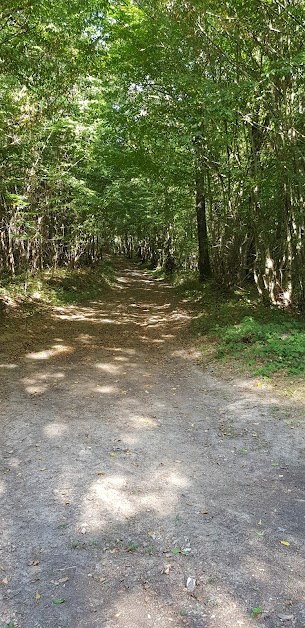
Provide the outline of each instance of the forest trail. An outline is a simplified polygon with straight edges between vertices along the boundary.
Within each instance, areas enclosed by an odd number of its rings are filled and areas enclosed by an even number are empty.
[[[174,289],[133,264],[116,262],[116,283],[103,302],[54,308],[37,327],[31,319],[2,350],[1,366],[0,595],[0,625],[22,628],[162,628],[186,626],[192,628],[250,628],[257,624],[268,628],[305,626],[304,583],[304,435],[292,422],[287,407],[270,393],[257,388],[251,380],[224,380],[200,368],[195,360],[188,331],[191,315],[189,305],[178,301]],[[255,621],[249,616],[254,607],[258,616]]]

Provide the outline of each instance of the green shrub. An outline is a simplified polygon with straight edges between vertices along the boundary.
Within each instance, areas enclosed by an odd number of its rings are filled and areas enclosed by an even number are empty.
[[[281,323],[273,322],[262,322],[251,317],[247,316],[238,324],[223,328],[219,333],[220,342],[218,349],[218,357],[242,357],[258,374],[267,375],[280,370],[285,370],[289,373],[302,375],[305,371],[305,323],[293,320]]]

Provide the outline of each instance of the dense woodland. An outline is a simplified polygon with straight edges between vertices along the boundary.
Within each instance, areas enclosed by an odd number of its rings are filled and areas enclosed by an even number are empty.
[[[305,68],[305,2],[301,0],[117,0],[56,0],[2,0],[0,12],[0,149],[1,153],[0,200],[0,269],[3,276],[63,265],[73,266],[98,263],[104,251],[123,252],[166,270],[198,268],[202,279],[212,277],[224,287],[248,280],[255,282],[264,301],[290,303],[305,309],[305,144],[304,90]]]

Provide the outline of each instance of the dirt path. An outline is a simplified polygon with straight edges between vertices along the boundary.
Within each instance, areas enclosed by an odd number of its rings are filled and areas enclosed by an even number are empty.
[[[305,626],[304,555],[304,436],[285,419],[287,408],[249,381],[224,381],[198,368],[188,348],[187,333],[190,313],[176,301],[173,289],[133,265],[118,270],[117,284],[104,302],[55,309],[35,331],[29,324],[26,340],[16,337],[8,356],[4,347],[1,363],[0,595],[0,625],[24,628],[162,628],[186,626],[197,628],[250,628],[257,624],[272,628]],[[263,612],[255,621],[249,617],[252,607],[262,607]]]

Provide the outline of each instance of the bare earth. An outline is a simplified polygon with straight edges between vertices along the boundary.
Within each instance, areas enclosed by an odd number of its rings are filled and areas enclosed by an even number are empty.
[[[178,627],[204,628],[305,627],[304,550],[305,497],[304,486],[304,431],[294,423],[294,409],[250,379],[222,378],[198,365],[188,331],[192,312],[187,304],[178,302],[173,288],[155,279],[135,265],[117,263],[117,282],[103,302],[55,309],[36,323],[34,319],[16,326],[16,335],[1,346],[0,575],[0,626],[27,628],[121,628]],[[258,608],[256,619],[251,618],[251,609]]]

